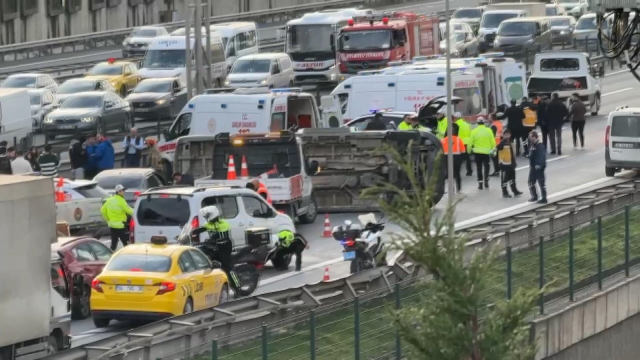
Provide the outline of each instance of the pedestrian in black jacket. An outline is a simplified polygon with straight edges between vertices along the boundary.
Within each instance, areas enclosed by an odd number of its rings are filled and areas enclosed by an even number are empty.
[[[546,111],[546,118],[549,130],[549,138],[551,149],[551,155],[557,154],[562,155],[562,127],[566,118],[568,115],[568,110],[564,103],[559,100],[557,93],[553,93],[551,101],[547,104]]]
[[[85,151],[85,144],[86,138],[83,136],[81,136],[77,139],[71,140],[70,144],[69,153],[69,157],[71,168],[71,179],[74,180],[80,179],[84,179],[84,169],[86,165],[87,157]]]
[[[521,143],[521,135],[524,130],[522,122],[525,117],[525,115],[522,108],[517,106],[515,98],[511,100],[511,106],[505,110],[505,112],[501,115],[495,115],[496,120],[502,120],[506,118],[508,120],[506,128],[510,130],[512,142],[515,141],[516,145],[516,154],[518,157],[521,153],[520,149]]]
[[[367,125],[365,129],[365,131],[383,131],[387,130],[386,126],[383,120],[383,116],[382,113],[376,113],[374,117]]]
[[[546,179],[545,180],[546,159],[546,150],[543,145],[539,142],[539,138],[536,131],[532,131],[529,137],[529,141],[530,145],[529,150],[530,171],[529,172],[528,184],[531,195],[529,202],[537,202],[541,204],[547,204]],[[536,182],[540,188],[541,197],[539,200],[536,186]]]
[[[541,130],[542,142],[546,149],[549,149],[548,145],[549,131],[548,123],[546,115],[546,110],[548,102],[548,98],[543,95],[537,95],[534,101],[535,106],[536,104],[536,109],[538,124]]]

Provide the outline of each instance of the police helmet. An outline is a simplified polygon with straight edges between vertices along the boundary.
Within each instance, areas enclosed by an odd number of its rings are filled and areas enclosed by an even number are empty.
[[[200,210],[200,214],[206,221],[210,221],[220,216],[220,214],[219,209],[215,206],[208,206],[201,209]]]

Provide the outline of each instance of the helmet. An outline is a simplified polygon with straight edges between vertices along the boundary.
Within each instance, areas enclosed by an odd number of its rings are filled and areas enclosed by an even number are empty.
[[[154,146],[156,143],[156,139],[155,139],[151,137],[147,137],[145,140],[145,143],[149,146]]]
[[[117,186],[116,184],[114,191],[115,189],[115,192],[123,191],[127,189],[123,186],[124,185],[119,184]]]
[[[220,214],[219,209],[215,206],[208,206],[201,209],[200,210],[200,214],[206,221],[210,221],[220,216]]]
[[[463,117],[462,116],[462,114],[460,112],[456,112],[452,115],[457,118]]]
[[[482,117],[478,117],[476,121],[479,124],[483,124],[487,121]]]

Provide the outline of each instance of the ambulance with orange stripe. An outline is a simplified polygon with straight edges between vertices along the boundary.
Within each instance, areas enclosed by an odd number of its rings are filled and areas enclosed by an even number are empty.
[[[172,161],[178,138],[190,135],[213,136],[222,133],[227,133],[232,135],[277,132],[291,128],[311,128],[320,127],[321,118],[314,96],[298,88],[278,89],[257,89],[216,89],[208,90],[205,94],[196,96],[187,103],[168,130],[161,137],[158,144],[158,148],[168,160]]]

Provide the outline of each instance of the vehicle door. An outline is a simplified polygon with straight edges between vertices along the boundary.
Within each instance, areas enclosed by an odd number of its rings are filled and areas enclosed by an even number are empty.
[[[467,50],[467,54],[473,54],[473,56],[477,56],[479,54],[478,49],[478,42],[476,37],[474,36],[472,31],[470,32],[466,32],[465,35],[465,43]]]
[[[277,224],[272,224],[271,218],[275,217],[275,215],[263,198],[256,194],[257,195],[241,195],[246,221],[247,230],[254,228],[267,228],[271,229]]]
[[[188,297],[191,297],[193,301],[193,307],[195,311],[204,308],[204,291],[196,291],[203,287],[203,270],[199,269],[188,251],[184,251],[178,258],[178,264],[182,272],[183,273],[177,276],[177,290],[184,294],[185,303]]]
[[[269,131],[272,132],[276,132],[288,129],[288,119],[287,115],[288,109],[288,98],[283,96],[274,98],[272,105],[271,120]]]
[[[123,75],[124,73],[126,87],[128,92],[130,92],[137,86],[138,80],[137,76],[134,71],[133,66],[135,65],[131,64],[128,64],[124,66]]]
[[[609,143],[610,155],[611,160],[638,163],[640,156],[640,116],[631,114],[621,114],[613,117],[611,123]]]
[[[172,102],[173,109],[173,113],[176,114],[180,112],[187,102],[187,94],[186,87],[180,85],[180,81],[176,79],[172,81],[173,103]]]
[[[127,104],[122,98],[117,95],[113,94],[107,94],[107,97],[111,99],[115,105],[114,110],[115,108],[114,114],[115,120],[114,124],[117,124],[117,129],[120,129],[124,124],[128,117],[128,113]]]
[[[502,75],[497,77],[503,82],[498,86],[500,86],[502,93],[505,98],[500,100],[504,100],[503,104],[508,104],[509,99],[520,99],[528,95],[526,87],[526,75],[525,70],[522,64],[514,63],[503,63],[502,68]]]
[[[246,243],[245,236],[245,230],[247,229],[248,223],[247,219],[239,212],[240,208],[238,204],[238,199],[236,195],[222,195],[220,196],[210,196],[203,199],[201,203],[201,208],[208,206],[216,206],[219,210],[223,219],[228,222],[231,228],[229,235],[234,246],[241,246]],[[200,234],[200,241],[205,241],[208,235],[206,234]],[[201,223],[204,223],[205,219],[200,218]]]
[[[293,75],[292,70],[290,64],[285,57],[278,59],[278,65],[280,69],[281,72],[279,82],[277,86],[283,88],[285,88],[289,86]]]
[[[281,82],[282,76],[280,67],[277,60],[275,58],[271,63],[271,72],[269,84],[272,87],[278,87],[278,86]]]
[[[116,104],[110,96],[109,98],[109,94],[103,95],[103,115],[105,130],[110,130],[118,128],[119,124],[118,121]]]
[[[202,308],[208,308],[217,305],[217,301],[219,296],[221,280],[217,279],[220,275],[220,273],[214,270],[210,261],[202,252],[196,249],[191,249],[189,252],[197,269],[202,272],[202,279],[197,281],[196,293],[199,293],[198,297],[203,299]]]

